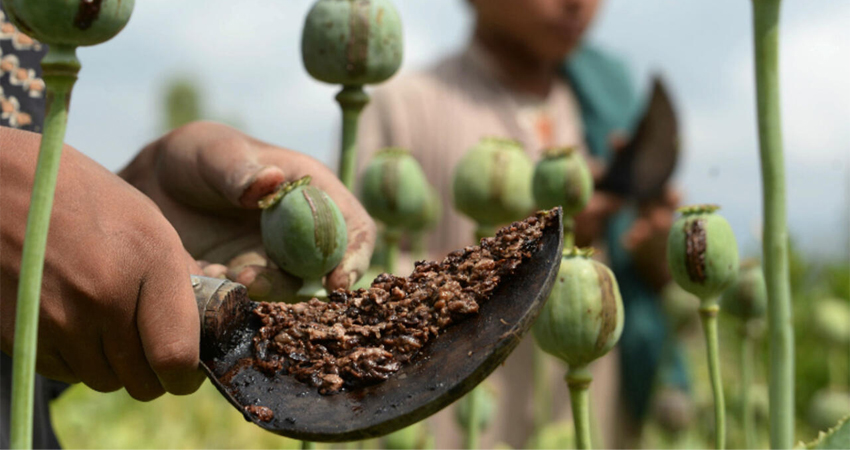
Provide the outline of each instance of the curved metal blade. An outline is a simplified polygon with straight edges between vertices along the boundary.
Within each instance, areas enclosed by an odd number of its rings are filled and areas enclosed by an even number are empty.
[[[510,277],[504,277],[490,299],[482,303],[478,314],[448,328],[444,333],[424,347],[414,362],[405,365],[387,381],[371,386],[333,395],[320,395],[316,389],[280,373],[271,378],[244,362],[252,356],[251,339],[261,324],[250,312],[256,304],[237,297],[245,292],[228,288],[218,304],[227,311],[225,322],[207,314],[201,354],[203,368],[215,386],[248,420],[269,431],[300,440],[333,442],[364,439],[389,433],[423,419],[455,401],[482,381],[503,362],[535,320],[550,292],[561,260],[562,240],[562,217],[558,209],[558,219],[544,229],[541,246]],[[262,421],[245,409],[254,405],[269,408],[274,414],[270,421]]]
[[[597,185],[597,189],[642,201],[653,199],[662,193],[663,188],[672,174],[677,162],[679,150],[679,141],[678,122],[672,102],[662,80],[657,76],[653,81],[652,91],[649,103],[632,139],[616,153],[604,177]]]

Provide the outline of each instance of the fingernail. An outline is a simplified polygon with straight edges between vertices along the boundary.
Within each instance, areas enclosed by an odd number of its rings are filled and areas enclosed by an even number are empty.
[[[284,181],[283,173],[278,167],[272,166],[261,166],[247,179],[239,198],[240,204],[247,207],[257,207],[257,203],[261,198],[274,192],[277,187]]]
[[[349,279],[348,285],[347,287],[349,288],[355,284],[359,278],[359,274],[355,272],[351,272],[348,277]]]

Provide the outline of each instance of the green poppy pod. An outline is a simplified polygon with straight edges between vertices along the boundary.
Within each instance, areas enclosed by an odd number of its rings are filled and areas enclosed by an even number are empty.
[[[261,231],[264,248],[269,257],[280,269],[302,279],[304,283],[298,295],[302,297],[310,297],[322,294],[321,278],[339,265],[347,246],[347,229],[342,213],[330,197],[318,188],[309,185],[311,177],[307,176],[301,179],[283,184],[276,193],[263,200],[259,205],[263,209],[261,217]]]
[[[721,300],[721,310],[746,322],[755,319],[763,318],[767,310],[767,291],[763,271],[757,260],[747,260],[741,264],[741,269],[736,280],[723,294]]]
[[[544,351],[565,361],[571,369],[584,366],[604,355],[616,344],[621,335],[624,322],[624,312],[622,299],[616,279],[610,269],[603,264],[590,258],[593,249],[583,250],[573,248],[564,252],[556,280],[546,303],[533,327],[533,333],[536,341]]]
[[[823,340],[834,346],[842,346],[845,348],[850,345],[850,305],[847,300],[832,298],[826,298],[818,301],[815,305],[814,312],[812,317],[813,323],[813,328],[816,334]]]
[[[391,0],[318,0],[307,15],[302,37],[302,56],[305,67],[309,74],[316,79],[327,83],[354,86],[379,83],[391,77],[401,65],[403,53],[403,41],[401,20]]]
[[[469,430],[470,416],[470,406],[472,401],[476,401],[478,409],[478,426],[481,431],[487,429],[495,417],[496,409],[496,396],[492,388],[487,383],[481,383],[460,400],[457,402],[457,406],[455,410],[455,419],[457,424],[465,430]]]
[[[33,38],[49,45],[65,45],[70,47],[95,45],[109,40],[122,30],[129,20],[134,6],[134,0],[2,0],[6,13],[14,25],[24,33]]]
[[[464,155],[455,168],[453,180],[453,199],[455,208],[475,221],[482,226],[495,226],[520,220],[527,216],[534,208],[531,186],[534,166],[521,145],[516,141],[497,138],[484,138]]]
[[[716,298],[736,280],[739,266],[738,247],[734,234],[728,222],[715,211],[720,208],[716,205],[697,205],[680,208],[682,216],[674,222],[668,235],[667,248],[667,259],[673,278],[681,287],[705,301]]]
[[[532,187],[534,198],[538,208],[543,209],[551,209],[557,206],[562,206],[565,218],[574,216],[584,209],[588,203],[593,192],[593,179],[587,164],[581,154],[572,147],[546,149],[543,157],[537,164],[534,171]]]
[[[368,165],[361,179],[361,198],[364,206],[371,216],[393,229],[408,228],[412,226],[424,216],[429,205],[429,184],[421,167],[408,151],[400,148],[387,148],[378,152]]]

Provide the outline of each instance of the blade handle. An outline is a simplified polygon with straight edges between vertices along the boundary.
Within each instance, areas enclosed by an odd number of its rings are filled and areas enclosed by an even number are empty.
[[[249,303],[246,286],[223,279],[191,275],[191,280],[198,308],[199,317],[201,324],[201,331],[202,347],[204,342],[224,344],[228,339],[230,330],[235,329],[237,325],[244,320]]]

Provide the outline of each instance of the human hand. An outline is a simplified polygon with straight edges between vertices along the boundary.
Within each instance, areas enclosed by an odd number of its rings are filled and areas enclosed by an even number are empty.
[[[206,122],[197,122],[177,129],[145,148],[120,175],[147,195],[157,204],[176,229],[188,251],[197,259],[206,261],[204,272],[209,276],[225,275],[247,286],[251,297],[257,300],[276,301],[292,299],[301,284],[301,280],[266,265],[260,231],[260,211],[257,205],[260,199],[273,192],[280,183],[307,175],[312,175],[312,184],[324,190],[338,205],[346,221],[348,232],[348,248],[342,261],[326,278],[325,285],[330,290],[350,287],[368,268],[376,234],[374,223],[354,195],[347,190],[329,169],[314,159],[300,153],[266,144],[227,126]]]
[[[674,219],[675,211],[681,201],[681,195],[677,190],[668,186],[659,199],[643,204],[639,207],[638,216],[630,228],[622,237],[622,243],[625,249],[631,253],[635,266],[642,277],[654,290],[660,291],[671,278],[666,258],[666,248],[668,235]]]
[[[124,387],[131,396],[139,400],[150,400],[165,393],[186,394],[196,391],[205,377],[198,369],[200,329],[197,308],[189,276],[201,270],[185,251],[176,232],[151,201],[119,178],[69,146],[64,146],[48,236],[40,305],[36,370],[44,376],[72,383],[81,381],[95,390],[106,392]],[[5,354],[12,354],[18,281],[27,213],[40,140],[39,135],[0,127],[0,217],[0,343]]]

